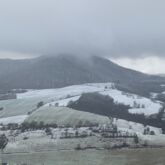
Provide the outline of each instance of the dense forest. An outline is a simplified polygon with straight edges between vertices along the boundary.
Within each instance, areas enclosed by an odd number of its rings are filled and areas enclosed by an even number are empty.
[[[162,108],[158,114],[149,116],[145,116],[144,114],[135,114],[129,113],[128,109],[131,108],[129,105],[126,105],[115,102],[114,99],[109,96],[100,94],[98,93],[84,93],[78,100],[74,102],[72,100],[68,105],[68,107],[78,110],[82,111],[89,112],[105,116],[111,117],[118,118],[139,123],[146,125],[149,125],[162,128],[164,133],[165,127],[165,123],[162,119],[162,115],[164,112],[164,108]]]

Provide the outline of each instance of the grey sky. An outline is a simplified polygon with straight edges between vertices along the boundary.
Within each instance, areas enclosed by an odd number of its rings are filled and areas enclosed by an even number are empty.
[[[78,55],[87,55],[91,54],[102,55],[117,58],[127,57],[132,58],[142,56],[152,56],[163,57],[165,53],[165,23],[164,19],[165,13],[165,0],[0,0],[0,55],[1,59],[5,54],[12,57],[32,57],[38,55],[43,55],[65,53],[70,53]]]
[[[165,46],[165,23],[164,19],[165,13],[165,0],[1,0],[0,5],[0,51],[15,52],[20,52],[28,54],[46,54],[67,53],[82,54],[80,53],[89,54],[98,54],[114,56],[138,56],[142,54],[155,54],[158,56],[164,55],[165,51],[164,44]]]

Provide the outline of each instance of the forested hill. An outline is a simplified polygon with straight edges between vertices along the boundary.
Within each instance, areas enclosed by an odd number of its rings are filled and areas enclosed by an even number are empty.
[[[0,89],[26,88],[31,89],[56,88],[71,85],[86,83],[103,82],[115,82],[124,90],[129,90],[130,92],[135,90],[138,92],[140,88],[144,89],[143,84],[148,84],[145,86],[149,86],[148,83],[151,85],[156,84],[156,86],[164,82],[164,78],[163,77],[147,75],[130,69],[127,69],[116,64],[107,59],[95,56],[83,58],[77,58],[74,56],[66,56],[58,56],[40,57],[32,59],[22,60],[0,60]],[[153,85],[150,87],[154,89]],[[138,89],[136,90],[137,85]]]

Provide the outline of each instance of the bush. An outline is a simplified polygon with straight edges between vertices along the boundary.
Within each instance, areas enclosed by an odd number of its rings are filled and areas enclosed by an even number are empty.
[[[4,108],[2,107],[0,107],[0,111],[3,111]]]
[[[141,108],[145,108],[145,106],[146,105],[142,104]]]
[[[10,123],[7,125],[7,129],[10,130],[15,130],[19,128],[19,125],[16,123]]]
[[[82,149],[80,144],[77,144],[76,148],[75,146],[75,150],[81,150]]]
[[[139,143],[139,139],[137,135],[135,135],[134,140],[135,144],[138,144]]]
[[[58,101],[56,104],[55,102],[55,107],[58,107],[59,105]]]
[[[48,136],[53,134],[52,133],[52,132],[50,128],[46,128],[45,132]]]
[[[155,135],[155,132],[154,131],[150,131],[150,135]]]
[[[23,140],[27,140],[28,138],[29,137],[24,137]]]
[[[44,104],[44,102],[42,101],[37,104],[37,108],[39,108],[43,106]]]
[[[28,129],[29,129],[29,123],[27,122],[23,122],[21,126],[21,131],[23,132]]]
[[[0,135],[0,149],[3,150],[6,146],[8,142],[8,140],[5,134],[1,134],[3,135]]]

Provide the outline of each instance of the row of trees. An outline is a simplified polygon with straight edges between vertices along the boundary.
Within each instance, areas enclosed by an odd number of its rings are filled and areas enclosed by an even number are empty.
[[[73,126],[69,124],[68,124],[61,126],[63,125],[58,125],[55,123],[45,124],[43,121],[39,122],[34,121],[30,122],[26,122],[26,121],[24,122],[20,125],[19,125],[15,123],[10,123],[6,125],[2,125],[1,123],[1,130],[5,131],[6,130],[21,130],[23,132],[27,130],[33,130],[46,129],[51,127],[54,128],[58,128],[56,127],[60,128],[62,127],[69,128]],[[75,128],[86,127],[98,127],[99,125],[100,124],[95,122],[95,123],[88,121],[88,120],[83,122],[83,121],[80,120],[75,126]]]
[[[31,122],[26,122],[22,123],[22,125],[20,127],[21,131],[24,132],[26,130],[32,129],[30,130],[44,129],[50,128],[51,127],[56,128],[59,126],[55,123],[50,124],[46,124],[42,121],[38,123],[39,122],[33,121]]]

